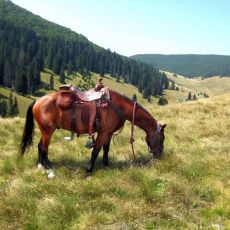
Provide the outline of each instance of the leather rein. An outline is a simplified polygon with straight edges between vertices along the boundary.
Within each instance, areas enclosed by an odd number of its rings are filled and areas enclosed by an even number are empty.
[[[135,142],[134,135],[134,124],[135,118],[136,106],[137,102],[135,101],[133,101],[133,109],[132,116],[131,129],[131,133],[130,142],[132,150],[133,158],[133,160],[136,160],[134,149],[134,145],[133,143]]]

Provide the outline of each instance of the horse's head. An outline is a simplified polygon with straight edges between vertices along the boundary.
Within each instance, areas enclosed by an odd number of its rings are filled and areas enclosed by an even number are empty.
[[[157,129],[154,131],[150,133],[152,134],[147,134],[146,139],[147,144],[149,148],[149,152],[153,154],[154,157],[160,157],[163,151],[164,145],[164,138],[165,140],[164,132],[164,128],[165,128],[167,124],[162,125],[158,123],[157,124]]]

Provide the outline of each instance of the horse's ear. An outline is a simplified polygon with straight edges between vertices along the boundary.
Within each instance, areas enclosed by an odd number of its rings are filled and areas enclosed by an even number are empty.
[[[164,124],[163,126],[162,124],[161,131],[164,131],[164,129],[167,125],[168,124]]]

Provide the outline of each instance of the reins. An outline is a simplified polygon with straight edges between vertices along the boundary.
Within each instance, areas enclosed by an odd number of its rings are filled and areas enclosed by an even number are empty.
[[[135,117],[136,105],[137,103],[135,99],[133,102],[133,111],[132,116],[131,129],[131,133],[130,142],[132,150],[133,158],[133,160],[136,160],[134,149],[134,145],[133,143],[135,142],[134,135],[134,125]]]

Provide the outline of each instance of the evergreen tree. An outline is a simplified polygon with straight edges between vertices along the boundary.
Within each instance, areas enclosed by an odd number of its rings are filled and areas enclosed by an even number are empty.
[[[193,100],[197,100],[197,96],[194,94],[192,98]]]
[[[65,76],[63,67],[62,66],[60,73],[59,82],[63,84],[65,83]]]
[[[52,73],[50,76],[49,85],[51,90],[55,89],[54,88],[54,78]]]
[[[6,100],[2,99],[0,99],[0,117],[4,117],[3,118],[7,116],[8,111],[7,104]]]
[[[17,99],[18,98],[14,97],[13,106],[13,115],[16,116],[19,114],[19,110],[18,106]]]
[[[187,100],[191,100],[192,99],[192,95],[190,91],[188,94],[188,96]]]
[[[27,93],[29,94],[33,94],[34,92],[34,66],[32,63],[28,65],[27,68],[26,76],[27,80]]]
[[[144,88],[143,94],[143,98],[144,98],[148,100],[150,103],[151,91],[151,87],[150,86],[146,86],[148,87]]]
[[[8,86],[6,87],[11,87],[12,83],[12,72],[10,64],[8,60],[5,62],[4,71],[4,75],[3,79],[4,85]]]
[[[167,98],[161,97],[160,97],[158,101],[158,105],[167,105],[168,103],[168,102]]]
[[[15,85],[15,90],[20,93],[25,94],[27,93],[27,81],[24,71],[20,70],[16,72]]]
[[[12,91],[11,91],[8,101],[8,114],[7,114],[9,117],[13,117],[14,115],[14,111],[13,96]]]
[[[175,82],[173,80],[171,83],[171,90],[175,90]]]
[[[68,75],[72,74],[73,70],[73,65],[72,61],[69,61],[68,64],[67,71],[67,75]]]
[[[60,74],[62,63],[62,59],[59,53],[58,55],[54,56],[53,62],[52,69],[55,74]]]

